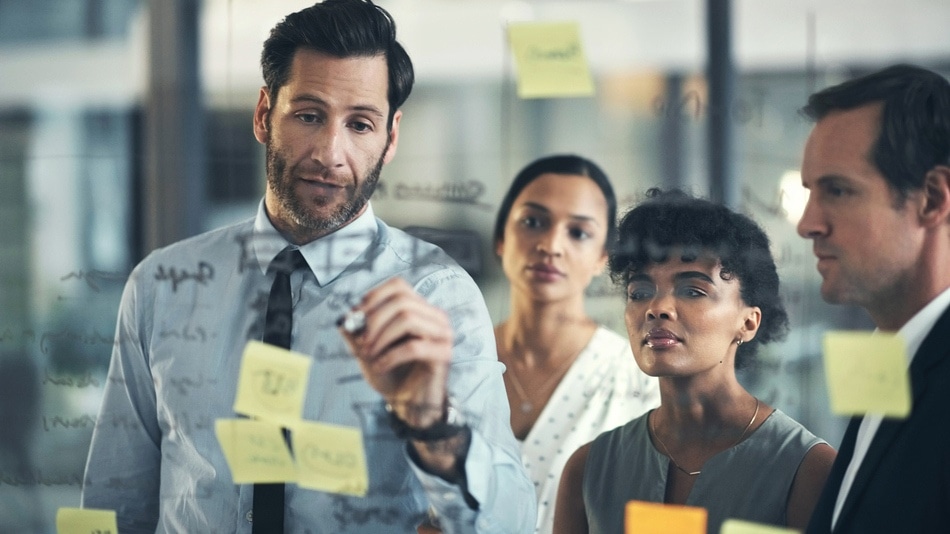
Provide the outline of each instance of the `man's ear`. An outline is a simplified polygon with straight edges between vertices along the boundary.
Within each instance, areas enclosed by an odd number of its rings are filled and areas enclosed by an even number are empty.
[[[950,166],[938,165],[926,173],[923,188],[923,197],[920,207],[920,216],[924,225],[928,227],[935,227],[943,224],[947,224],[950,219]]]
[[[402,114],[402,110],[397,110],[394,115],[391,128],[388,135],[388,143],[383,161],[386,165],[392,160],[396,153],[399,135],[399,126]]]
[[[255,108],[253,119],[253,129],[255,137],[262,145],[268,143],[270,132],[270,126],[269,122],[271,106],[270,97],[266,87],[261,87],[258,102]]]

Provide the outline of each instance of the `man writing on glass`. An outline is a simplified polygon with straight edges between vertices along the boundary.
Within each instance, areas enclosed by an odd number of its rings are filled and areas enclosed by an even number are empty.
[[[288,348],[314,358],[302,418],[362,429],[370,482],[367,495],[361,498],[307,490],[290,483],[280,488],[279,527],[265,527],[288,532],[414,532],[430,510],[445,532],[529,532],[535,523],[533,493],[508,424],[508,407],[487,309],[473,280],[440,250],[392,228],[374,216],[369,200],[383,166],[396,154],[403,103],[411,90],[414,75],[409,57],[395,39],[395,27],[389,14],[367,0],[329,0],[288,16],[272,30],[261,55],[264,81],[253,119],[254,136],[266,147],[267,191],[254,219],[194,237],[154,252],[133,271],[122,300],[108,384],[89,455],[83,493],[83,507],[116,509],[121,532],[265,532],[254,485],[234,485],[212,427],[216,419],[232,417],[241,354],[248,339],[268,339],[268,290],[286,265],[292,321]],[[193,266],[201,260],[213,265],[213,276],[171,284],[155,276],[156,270]],[[186,328],[208,333],[201,341],[163,334]],[[185,377],[205,383],[202,389],[181,388]]]

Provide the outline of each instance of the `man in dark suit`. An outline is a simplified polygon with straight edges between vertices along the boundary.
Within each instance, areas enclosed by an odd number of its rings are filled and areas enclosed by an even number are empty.
[[[824,299],[830,303],[856,304],[866,309],[880,331],[901,333],[907,345],[913,396],[912,412],[906,420],[886,419],[872,413],[851,421],[823,493],[810,522],[808,533],[950,532],[950,83],[935,73],[910,65],[897,65],[813,94],[803,112],[817,121],[805,147],[802,169],[802,185],[811,192],[797,231],[812,241]]]

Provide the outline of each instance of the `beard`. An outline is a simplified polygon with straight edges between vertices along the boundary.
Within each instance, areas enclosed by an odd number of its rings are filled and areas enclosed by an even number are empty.
[[[343,200],[333,207],[334,198],[305,198],[295,192],[294,187],[296,181],[294,168],[288,169],[287,159],[284,153],[273,145],[270,139],[265,145],[267,182],[284,212],[290,219],[289,223],[295,227],[294,234],[324,235],[338,229],[348,223],[361,212],[375,191],[383,165],[388,143],[373,166],[362,180],[356,177],[355,184],[345,186],[343,190]],[[328,213],[318,213],[313,207],[330,209]]]

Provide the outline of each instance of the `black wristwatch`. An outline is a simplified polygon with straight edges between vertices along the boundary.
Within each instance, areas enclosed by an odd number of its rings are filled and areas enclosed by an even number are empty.
[[[466,424],[461,412],[455,406],[451,397],[446,400],[445,407],[445,412],[442,420],[422,429],[411,427],[406,422],[399,418],[391,404],[386,403],[385,408],[389,418],[389,423],[396,436],[401,439],[409,439],[422,442],[429,442],[447,439],[458,435],[466,429]]]

